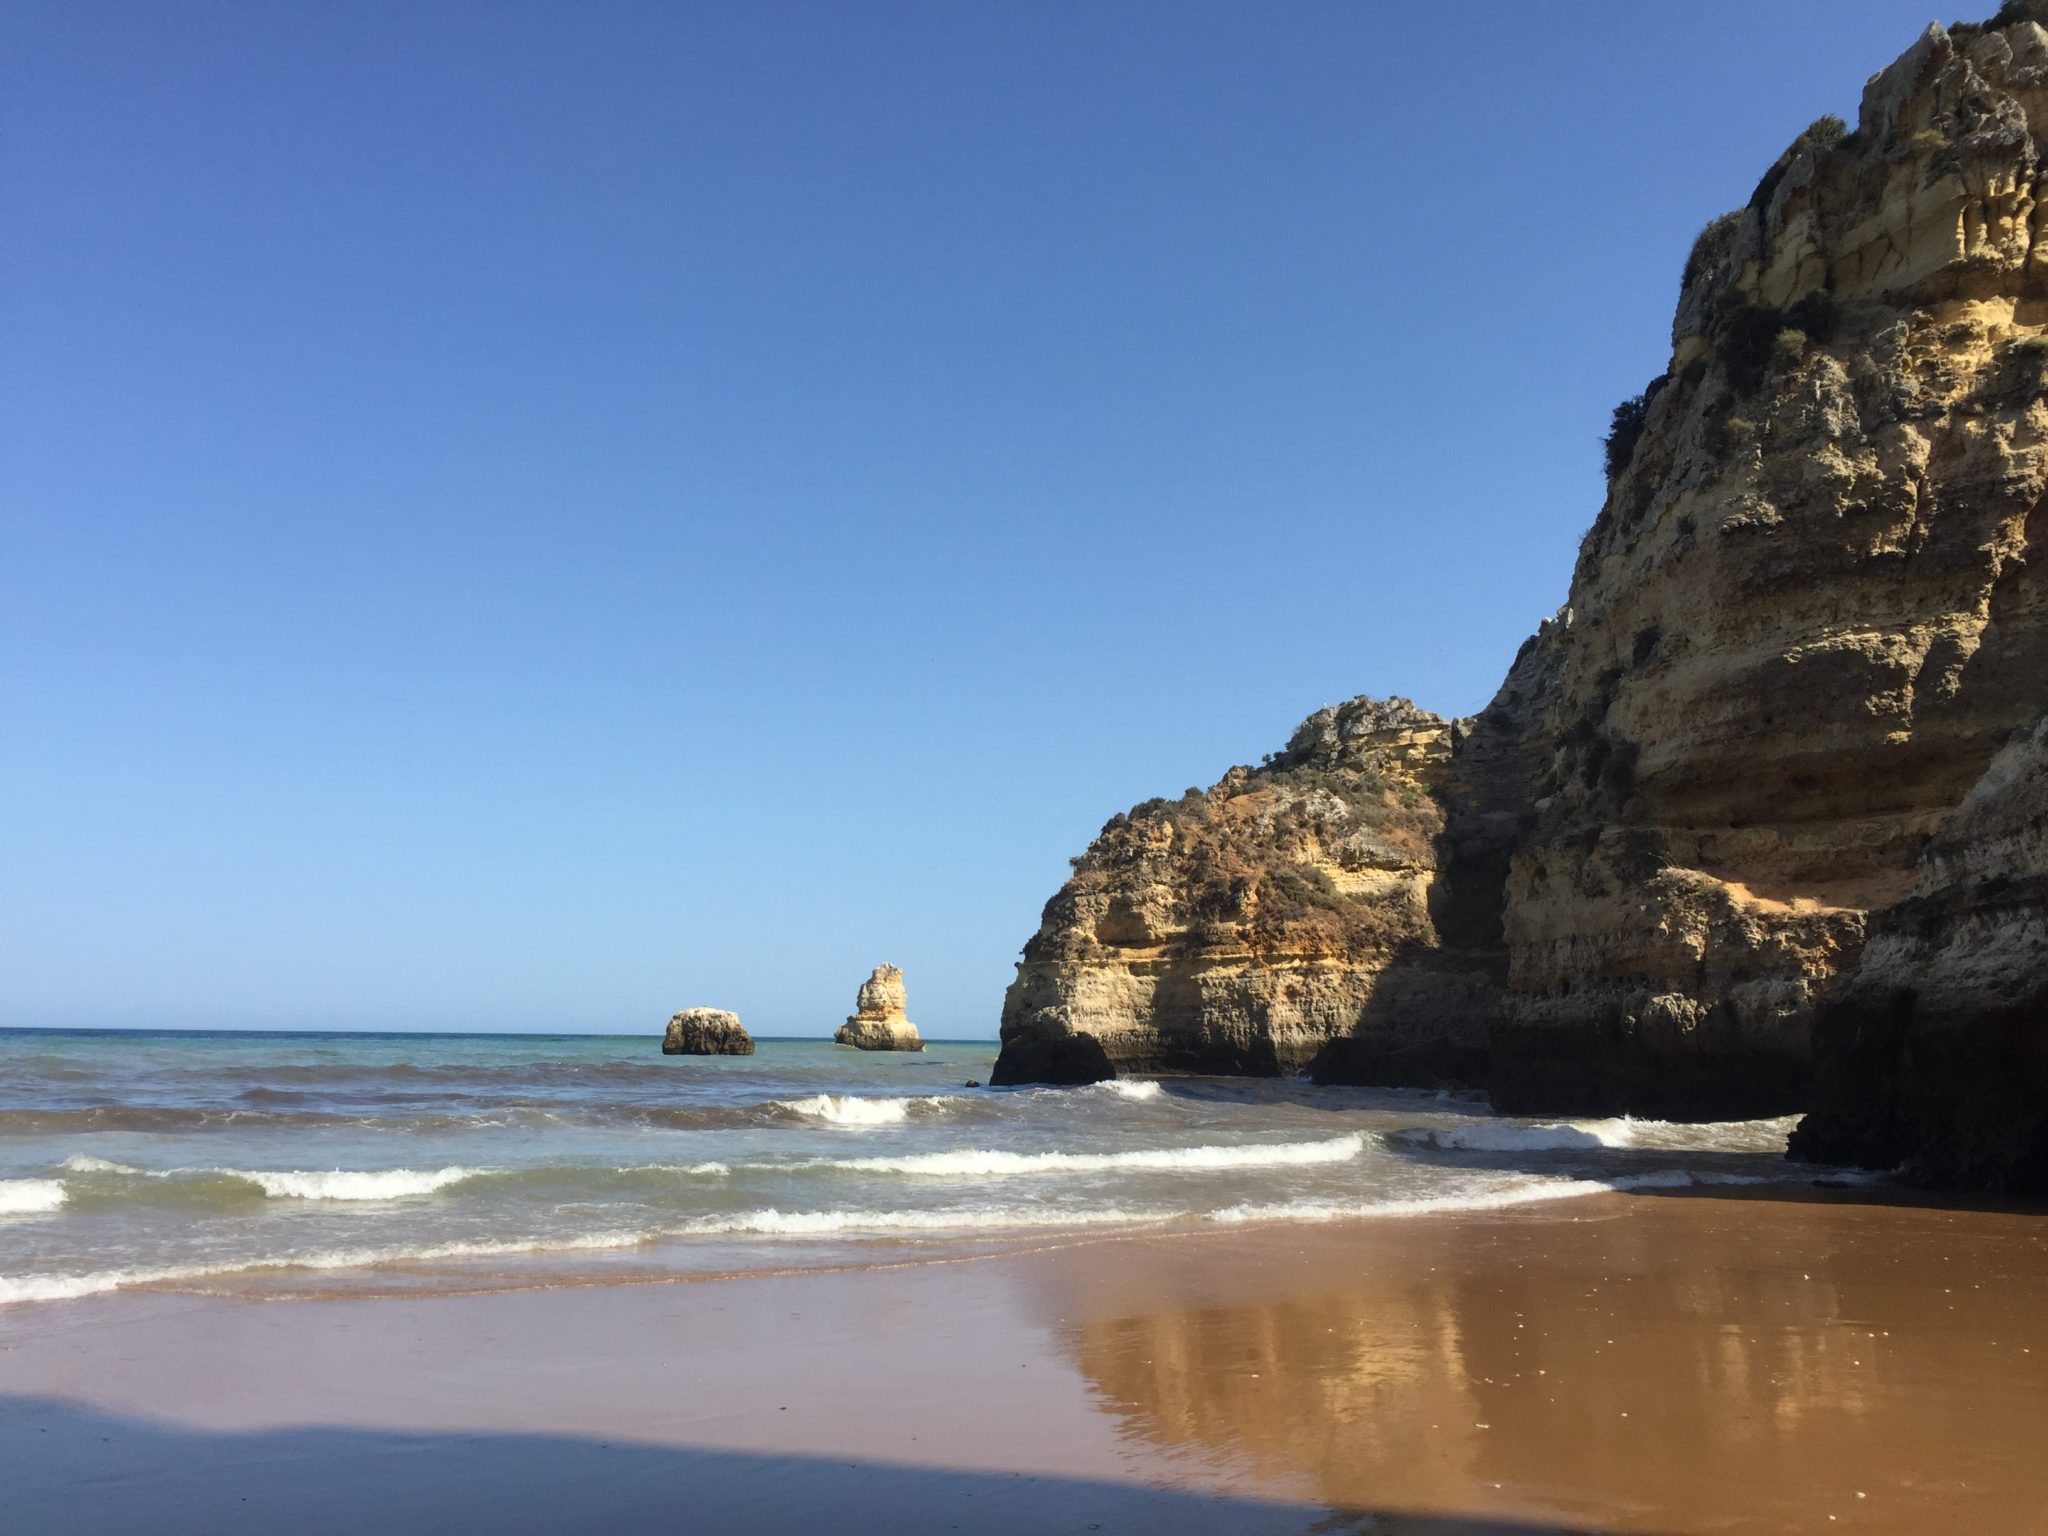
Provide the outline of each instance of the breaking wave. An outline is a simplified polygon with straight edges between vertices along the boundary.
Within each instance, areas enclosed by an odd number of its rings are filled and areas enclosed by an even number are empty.
[[[194,1167],[148,1170],[92,1156],[68,1157],[58,1171],[78,1180],[93,1204],[124,1199],[231,1202],[239,1197],[351,1202],[377,1202],[425,1196],[476,1180],[500,1185],[567,1186],[567,1194],[594,1194],[622,1184],[661,1183],[676,1177],[723,1177],[731,1173],[730,1165],[717,1161],[623,1165],[540,1164],[519,1168],[446,1167],[430,1170],[266,1170]],[[56,1180],[36,1181],[63,1188]]]
[[[883,1097],[819,1094],[801,1099],[771,1101],[770,1107],[803,1117],[834,1125],[856,1127],[890,1125],[904,1123],[914,1110],[931,1111],[955,1102],[955,1096]]]
[[[1438,1130],[1426,1130],[1403,1133],[1406,1139],[1442,1150],[1469,1151],[1545,1151],[1627,1147],[1633,1145],[1633,1123],[1623,1119],[1532,1126],[1499,1121],[1485,1121]]]
[[[1089,1086],[1091,1090],[1134,1101],[1147,1101],[1159,1099],[1163,1093],[1162,1085],[1158,1081],[1109,1079]]]
[[[429,1194],[480,1175],[484,1170],[455,1166],[428,1171],[401,1169],[370,1171],[277,1171],[219,1170],[223,1175],[256,1184],[268,1197],[313,1200],[359,1201],[384,1200]]]

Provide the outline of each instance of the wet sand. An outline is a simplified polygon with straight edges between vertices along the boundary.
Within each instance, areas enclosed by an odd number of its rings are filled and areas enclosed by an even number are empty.
[[[1615,1195],[1526,1210],[1100,1241],[962,1262],[752,1279],[420,1298],[272,1302],[136,1293],[0,1310],[0,1530],[42,1533],[725,1531],[1542,1532],[2048,1532],[2048,1215],[1843,1201]]]

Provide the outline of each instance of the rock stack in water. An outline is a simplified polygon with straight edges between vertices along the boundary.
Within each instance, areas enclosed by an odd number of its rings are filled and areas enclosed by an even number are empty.
[[[664,1054],[702,1055],[750,1055],[755,1053],[755,1043],[735,1013],[706,1007],[678,1011],[668,1022],[662,1048]]]
[[[835,1032],[835,1042],[865,1050],[919,1051],[924,1047],[916,1027],[906,1016],[906,992],[901,969],[891,964],[878,965],[858,992],[856,1012]]]
[[[1684,267],[1667,370],[1613,413],[1606,500],[1581,545],[1566,606],[1522,649],[1495,704],[1469,722],[1359,701],[1318,716],[1265,768],[1233,770],[1214,788],[1113,818],[1047,907],[1005,1003],[998,1081],[1073,1080],[1123,1069],[1283,1073],[1307,1060],[1324,1080],[1390,1084],[1483,1075],[1496,1106],[1510,1111],[1724,1118],[1819,1108],[1798,1143],[1811,1156],[1912,1163],[1934,1179],[2048,1190],[2048,1052],[2041,720],[2048,705],[2048,36],[2048,0],[2010,0],[1989,24],[1930,29],[1866,86],[1857,123],[1817,119],[1768,170],[1745,206],[1708,223]]]

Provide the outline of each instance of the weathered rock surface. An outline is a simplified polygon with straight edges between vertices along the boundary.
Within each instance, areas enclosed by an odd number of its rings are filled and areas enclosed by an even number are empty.
[[[2020,982],[2041,922],[2039,871],[2010,833],[1977,832],[2022,792],[1983,788],[1995,754],[2048,708],[2048,174],[2048,3],[2017,0],[1985,27],[1931,28],[1867,86],[1856,127],[1820,119],[1769,169],[1747,206],[1708,225],[1686,265],[1668,370],[1616,416],[1607,501],[1581,547],[1567,604],[1524,650],[1494,706],[1469,723],[1361,701],[1320,715],[1269,765],[1111,820],[1047,908],[1005,1000],[999,1080],[1083,1080],[1120,1071],[1281,1072],[1307,1063],[1324,1080],[1401,1083],[1484,1076],[1501,1109],[1711,1118],[1799,1110],[1816,1093],[1816,1020],[1822,1016],[1824,1110],[1801,1141],[1814,1155],[1913,1156],[1954,1178],[2025,1183],[2037,1122],[1962,1067],[1948,1079],[1899,1065],[1977,1038],[2007,1084],[2039,1084],[2040,1003]],[[1891,1025],[1851,1028],[1854,1010],[1881,1004]],[[1886,1107],[1851,1113],[1866,1088]]]
[[[1984,773],[1994,749],[2048,703],[2048,618],[2039,553],[2048,476],[2048,201],[2035,129],[2048,132],[2048,34],[2030,21],[1953,38],[1937,26],[1868,85],[1856,131],[1823,119],[1770,170],[1746,209],[1708,226],[1689,264],[1674,329],[1673,362],[1620,435],[1609,499],[1580,551],[1542,729],[1551,746],[1534,829],[1514,855],[1505,901],[1511,989],[1493,1035],[1492,1096],[1502,1109],[1720,1116],[1797,1109],[1811,1093],[1813,1019],[1836,978],[1857,964],[1872,913],[1908,895],[1919,850]]]
[[[2048,717],[2004,749],[1922,854],[1914,895],[1874,917],[1860,963],[1824,1005],[1816,1030],[1819,1076],[1817,1104],[1793,1136],[1793,1156],[1885,1168],[1902,1164],[1926,1181],[2048,1195]]]
[[[750,1055],[755,1053],[755,1043],[735,1013],[711,1008],[695,1008],[677,1012],[668,1022],[662,1048],[664,1054],[711,1055]]]
[[[1310,715],[1278,755],[1259,768],[1234,767],[1211,789],[1143,804],[1109,821],[1048,905],[1005,999],[995,1082],[1083,1082],[1127,1072],[1273,1075],[1306,1067],[1333,1044],[1387,1082],[1473,1081],[1484,1068],[1484,1022],[1500,969],[1446,947],[1438,920],[1451,903],[1436,899],[1457,726],[1404,700],[1359,699]]]
[[[886,963],[875,968],[858,992],[856,1012],[835,1032],[835,1042],[865,1050],[923,1050],[923,1044],[916,1027],[907,1019],[907,995],[901,969]]]

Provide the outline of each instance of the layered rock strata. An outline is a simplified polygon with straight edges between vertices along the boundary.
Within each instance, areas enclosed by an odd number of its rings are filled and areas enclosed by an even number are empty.
[[[1333,1048],[1369,1066],[1383,1081],[1471,1081],[1484,1067],[1484,1021],[1499,969],[1448,944],[1442,923],[1459,921],[1441,881],[1439,850],[1448,832],[1445,802],[1461,728],[1408,702],[1359,698],[1308,717],[1282,752],[1259,767],[1235,767],[1210,789],[1147,802],[1111,819],[1048,904],[1005,998],[995,1082],[1083,1082],[1121,1073],[1228,1073],[1270,1075],[1302,1069]]]
[[[663,1053],[671,1055],[753,1055],[756,1044],[735,1013],[711,1008],[694,1008],[677,1012],[668,1022],[662,1046]]]
[[[2048,645],[2037,557],[2048,472],[2048,239],[2033,124],[2048,124],[2048,32],[2024,22],[1954,40],[1938,26],[1868,85],[1856,131],[1826,118],[1801,135],[1740,211],[1708,226],[1686,268],[1669,370],[1618,418],[1611,492],[1580,553],[1542,731],[1551,746],[1534,829],[1514,856],[1505,899],[1511,990],[1493,1035],[1492,1095],[1500,1108],[1711,1116],[1795,1110],[1811,1093],[1812,1022],[1834,979],[1857,963],[1871,914],[1908,894],[1918,851],[1981,776],[1996,745],[2043,707]]]
[[[2016,977],[2040,907],[2023,859],[1987,886],[1970,859],[2013,860],[2006,841],[1977,844],[1992,756],[2048,708],[2048,595],[2041,575],[2048,465],[2048,104],[2048,5],[2019,0],[1984,27],[1933,28],[1867,85],[1856,126],[1821,118],[1768,170],[1746,206],[1709,224],[1685,265],[1668,370],[1615,413],[1606,502],[1580,549],[1567,604],[1519,656],[1501,699],[1471,723],[1349,705],[1361,727],[1328,762],[1290,750],[1209,790],[1112,819],[1047,908],[1004,1004],[1002,1078],[1071,1080],[1126,1070],[1275,1072],[1310,1062],[1326,1080],[1396,1083],[1483,1073],[1501,1109],[1711,1118],[1798,1110],[1815,1095],[1815,1024],[1826,1009],[1824,1083],[1889,1080],[1877,1059],[1982,1028],[2011,1076],[2041,1030],[1963,983],[1976,945],[1993,944],[1997,974]],[[1813,1151],[1883,1146],[1978,1181],[2027,1163],[2031,1122],[2008,1107],[1996,1149],[1968,1153],[1958,1085],[1943,1108],[1905,1098],[1861,1128],[1831,1110],[1806,1138]],[[1839,1028],[1841,999],[1890,999],[1891,1032]],[[1844,1077],[1832,1057],[1848,1039],[1861,1065]]]
[[[864,1050],[923,1050],[923,1045],[916,1026],[907,1019],[907,994],[901,969],[888,963],[876,967],[858,992],[856,1012],[835,1032],[835,1042]]]

